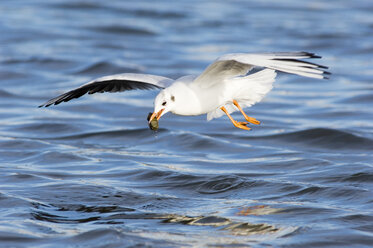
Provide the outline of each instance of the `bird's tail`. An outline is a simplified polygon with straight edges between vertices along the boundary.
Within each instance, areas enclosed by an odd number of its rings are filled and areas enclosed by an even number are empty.
[[[267,69],[262,70],[255,73],[250,74],[244,77],[235,77],[226,83],[233,87],[227,87],[228,95],[233,97],[242,107],[249,107],[262,100],[265,95],[272,89],[275,79],[276,75],[276,71],[272,69]],[[217,118],[221,117],[225,113],[219,107],[212,111],[207,114],[207,121]],[[238,110],[233,103],[234,102],[230,102],[224,105],[225,108],[228,113],[232,113]]]
[[[249,107],[262,100],[265,95],[273,88],[273,84],[275,80],[277,74],[275,70],[266,68],[260,71],[241,78],[239,77],[236,79],[238,84],[240,85],[239,89],[235,95],[236,100],[241,102],[244,107]]]

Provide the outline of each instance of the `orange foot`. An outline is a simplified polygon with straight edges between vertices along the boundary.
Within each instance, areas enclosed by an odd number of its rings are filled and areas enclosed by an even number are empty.
[[[261,122],[256,119],[252,117],[247,116],[246,114],[236,100],[233,100],[234,105],[237,107],[247,121],[253,124],[259,125],[260,123]]]
[[[248,123],[249,122],[239,122],[235,121],[233,122],[232,120],[233,125],[238,128],[246,130],[248,130],[248,131],[252,129],[246,126]]]
[[[221,107],[220,109],[227,115],[235,127],[246,130],[251,130],[251,128],[247,127],[248,122],[239,122],[233,119],[226,109],[224,108],[226,107]]]
[[[256,119],[252,117],[250,117],[246,115],[247,116],[244,116],[247,121],[253,124],[259,125],[261,122]]]

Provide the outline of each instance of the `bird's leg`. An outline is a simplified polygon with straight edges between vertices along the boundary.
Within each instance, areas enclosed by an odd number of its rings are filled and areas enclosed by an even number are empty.
[[[260,123],[261,122],[252,117],[247,116],[246,114],[236,100],[233,100],[234,105],[236,106],[248,122],[252,123],[253,124],[259,125]]]
[[[249,130],[252,128],[250,128],[245,125],[249,123],[247,122],[238,122],[232,118],[230,114],[228,112],[225,107],[221,107],[220,109],[225,112],[225,113],[229,118],[235,127],[240,128],[245,130]]]

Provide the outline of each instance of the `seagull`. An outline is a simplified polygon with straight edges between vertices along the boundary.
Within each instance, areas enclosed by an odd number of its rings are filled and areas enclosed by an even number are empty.
[[[108,92],[120,92],[138,89],[143,90],[155,89],[160,90],[154,101],[154,112],[150,115],[149,124],[153,121],[157,121],[168,112],[184,116],[193,116],[207,114],[208,121],[226,114],[235,127],[246,130],[250,130],[249,123],[259,125],[260,121],[247,115],[242,108],[249,107],[261,101],[272,88],[278,71],[318,79],[328,79],[328,67],[306,61],[303,59],[313,59],[322,57],[308,52],[278,52],[276,53],[238,53],[226,54],[218,58],[212,63],[199,75],[191,75],[183,76],[175,80],[170,78],[151,74],[125,73],[101,77],[54,98],[39,106],[44,107],[55,105],[89,94]],[[230,114],[236,111],[240,111],[246,121],[237,121]]]

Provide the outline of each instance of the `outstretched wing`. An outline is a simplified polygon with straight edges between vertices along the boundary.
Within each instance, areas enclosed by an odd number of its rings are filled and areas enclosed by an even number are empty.
[[[144,90],[153,89],[160,89],[168,87],[174,80],[169,78],[155,75],[145,74],[127,73],[119,74],[102,77],[89,82],[83,85],[76,89],[67,92],[61,95],[51,99],[38,107],[47,107],[51,105],[57,105],[62,102],[66,102],[72,99],[80,97],[87,93],[90,94],[108,92],[117,92],[133,90],[138,89]]]
[[[326,71],[327,67],[301,60],[305,59],[322,58],[312,53],[304,52],[283,52],[281,53],[271,53],[255,54],[243,53],[227,54],[220,57],[205,70],[194,82],[203,85],[205,87],[209,87],[213,84],[223,82],[224,79],[246,75],[248,71],[255,67],[261,67],[298,75],[314,78],[325,79],[330,73]]]

